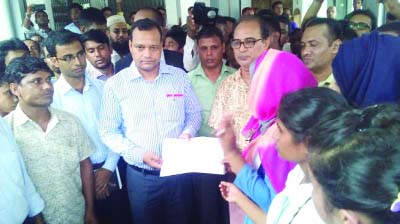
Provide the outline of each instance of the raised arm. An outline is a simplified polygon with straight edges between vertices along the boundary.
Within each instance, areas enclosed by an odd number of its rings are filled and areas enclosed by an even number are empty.
[[[29,30],[31,28],[32,24],[31,19],[30,21],[31,16],[33,13],[33,6],[35,5],[30,5],[27,7],[26,14],[26,15],[23,21],[23,26],[27,29]]]
[[[302,21],[302,26],[310,19],[316,17],[322,5],[324,0],[313,0],[312,4],[311,4],[306,13]]]
[[[122,6],[123,0],[116,0],[116,14],[118,15],[122,15],[123,17],[124,13],[122,9]]]

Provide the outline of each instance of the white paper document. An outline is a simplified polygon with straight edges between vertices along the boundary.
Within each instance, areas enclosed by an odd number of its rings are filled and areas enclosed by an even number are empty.
[[[179,174],[195,172],[199,173],[220,174],[225,174],[225,169],[222,162],[224,155],[218,138],[202,137],[196,137],[189,140],[183,139],[165,139],[162,146],[162,156],[163,164],[162,164],[160,176],[167,176]]]

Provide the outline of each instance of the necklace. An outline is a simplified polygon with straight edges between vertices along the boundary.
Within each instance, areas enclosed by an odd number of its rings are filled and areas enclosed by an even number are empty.
[[[313,198],[310,196],[298,209],[293,216],[290,221],[289,224],[291,224],[295,218],[299,213],[304,206]]]

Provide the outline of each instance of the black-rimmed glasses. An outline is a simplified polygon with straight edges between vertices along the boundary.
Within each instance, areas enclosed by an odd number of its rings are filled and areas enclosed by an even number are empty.
[[[233,39],[230,44],[233,49],[237,49],[241,47],[242,43],[243,44],[245,48],[250,48],[254,47],[256,42],[262,40],[262,39],[249,38],[245,38],[244,41],[242,41],[239,39]]]

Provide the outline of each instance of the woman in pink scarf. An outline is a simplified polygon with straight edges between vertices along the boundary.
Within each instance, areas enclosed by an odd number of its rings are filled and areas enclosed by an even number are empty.
[[[282,97],[288,93],[296,91],[303,88],[317,86],[317,82],[311,73],[298,58],[291,54],[273,50],[269,50],[259,57],[256,63],[254,76],[253,77],[249,94],[249,106],[252,116],[244,129],[242,133],[250,139],[251,143],[243,153],[247,162],[252,163],[258,167],[254,162],[258,155],[266,175],[271,183],[276,193],[278,193],[284,188],[286,179],[288,173],[296,164],[286,161],[280,158],[275,147],[275,142],[272,135],[276,129],[274,121],[277,115],[278,107]]]
[[[310,87],[317,87],[317,82],[310,71],[304,65],[295,55],[288,53],[270,49],[262,54],[257,60],[249,94],[249,107],[252,115],[243,132],[249,138],[251,142],[244,152],[242,158],[239,154],[240,152],[235,144],[235,137],[231,129],[231,123],[228,119],[223,121],[218,135],[221,139],[221,143],[224,150],[225,158],[236,178],[234,184],[265,212],[267,212],[272,199],[276,193],[279,193],[285,186],[285,182],[289,171],[293,168],[295,164],[284,160],[279,157],[275,145],[276,141],[273,135],[277,129],[275,122],[278,110],[278,107],[282,97],[288,93],[294,92],[300,89]],[[248,219],[244,223],[250,223]]]

